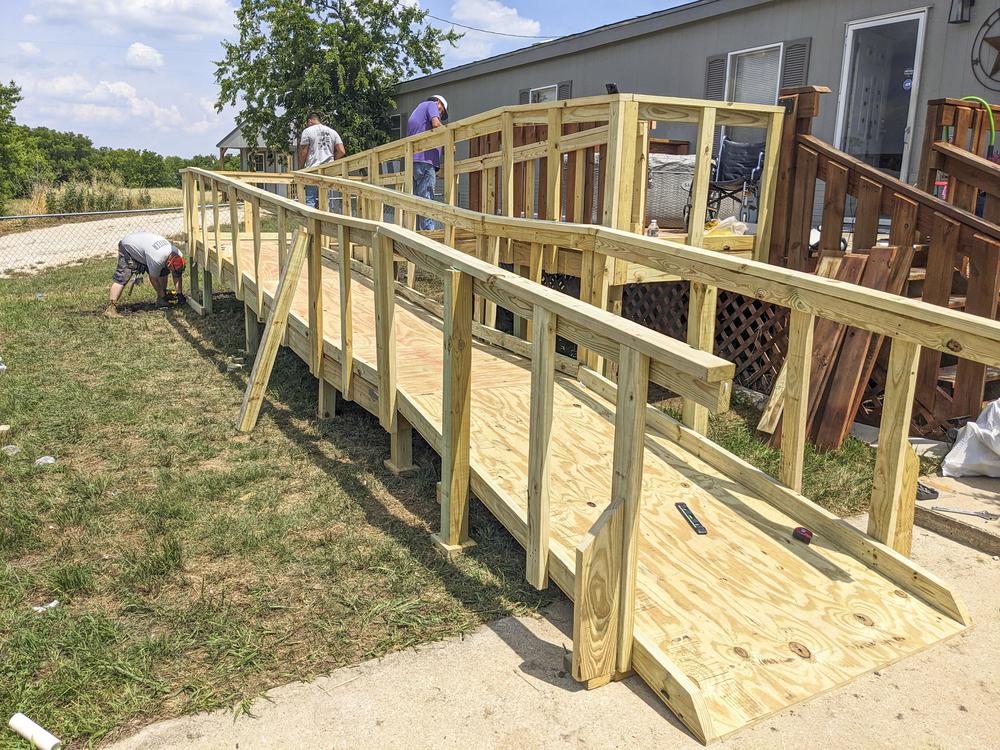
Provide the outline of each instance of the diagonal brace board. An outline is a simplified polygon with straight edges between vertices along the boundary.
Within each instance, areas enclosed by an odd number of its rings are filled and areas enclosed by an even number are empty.
[[[279,279],[274,301],[248,383],[237,422],[237,429],[241,432],[248,432],[252,430],[257,421],[267,385],[287,324],[288,317],[300,274],[306,258],[306,254],[310,241],[308,232],[303,228],[298,232],[286,266]]]

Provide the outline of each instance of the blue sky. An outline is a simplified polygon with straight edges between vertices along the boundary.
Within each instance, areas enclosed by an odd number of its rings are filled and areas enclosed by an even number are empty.
[[[3,25],[0,29],[0,80],[15,80],[22,88],[24,99],[14,114],[20,123],[85,133],[99,146],[149,148],[168,154],[212,153],[215,143],[233,127],[235,111],[214,112],[216,91],[212,61],[221,57],[220,40],[233,37],[234,9],[239,0],[3,0]],[[420,6],[436,16],[470,26],[511,34],[556,37],[681,4],[681,0],[637,1],[622,5],[588,0],[419,0]],[[446,68],[532,44],[531,40],[468,31],[456,49],[446,50]]]

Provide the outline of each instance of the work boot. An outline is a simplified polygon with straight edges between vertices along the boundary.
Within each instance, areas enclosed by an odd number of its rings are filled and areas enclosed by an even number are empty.
[[[118,310],[116,303],[109,301],[102,314],[106,318],[119,318],[123,317],[121,313]]]

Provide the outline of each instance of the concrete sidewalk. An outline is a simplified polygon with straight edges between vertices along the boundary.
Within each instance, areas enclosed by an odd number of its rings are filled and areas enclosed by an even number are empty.
[[[185,748],[481,748],[622,747],[701,748],[638,677],[593,691],[582,690],[563,669],[563,655],[571,646],[572,609],[566,602],[554,606],[542,620],[506,618],[461,639],[453,639],[346,668],[311,683],[295,683],[276,689],[254,703],[251,718],[222,711],[158,723],[113,746],[117,750]],[[915,533],[913,558],[954,585],[975,618],[976,627],[949,642],[764,721],[715,746],[722,748],[985,748],[1000,745],[1000,561],[918,528]]]

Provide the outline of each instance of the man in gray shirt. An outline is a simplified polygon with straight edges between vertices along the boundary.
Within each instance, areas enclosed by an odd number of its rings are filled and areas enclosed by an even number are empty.
[[[107,317],[118,317],[117,302],[125,286],[134,275],[148,273],[150,282],[157,294],[157,304],[167,304],[167,275],[172,276],[179,304],[184,302],[182,274],[186,264],[180,250],[167,239],[157,234],[149,232],[137,232],[125,236],[119,243],[118,252],[118,261],[109,292],[109,302],[103,314]]]
[[[310,114],[307,120],[308,127],[303,130],[298,151],[298,159],[303,168],[307,168],[341,158],[345,155],[346,151],[339,133],[326,125],[322,124],[320,115],[314,112]],[[305,203],[312,208],[318,208],[319,187],[307,185],[305,189]],[[334,197],[330,195],[328,210],[334,211]]]

